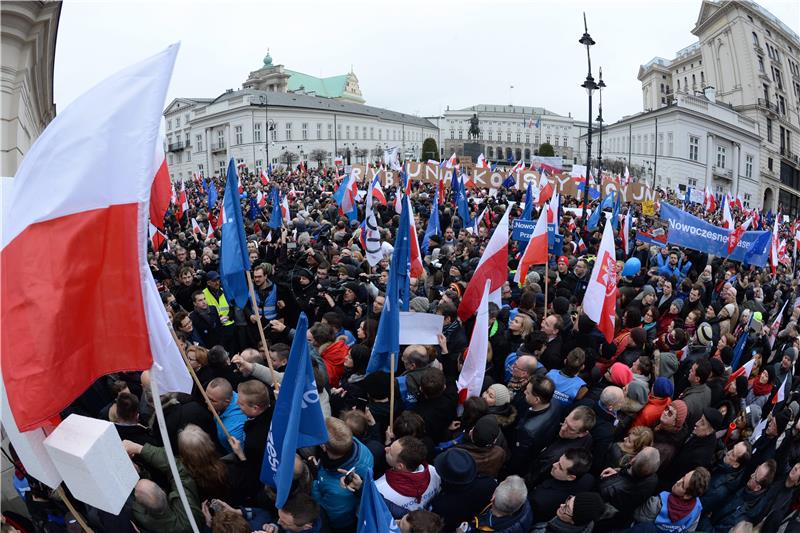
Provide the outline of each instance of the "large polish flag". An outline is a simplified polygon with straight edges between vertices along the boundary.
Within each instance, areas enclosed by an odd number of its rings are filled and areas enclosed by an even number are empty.
[[[534,265],[546,264],[548,257],[548,215],[549,207],[545,205],[540,209],[540,213],[530,239],[520,260],[515,276],[514,281],[518,284],[522,284],[526,278],[529,268]]]
[[[509,213],[515,202],[509,202],[508,207],[491,237],[475,271],[468,285],[458,309],[458,316],[463,321],[471,317],[478,309],[486,281],[491,279],[489,301],[499,304],[501,303],[501,289],[508,276]]]
[[[463,405],[467,398],[480,396],[485,374],[489,342],[489,317],[488,306],[491,281],[486,280],[484,290],[478,309],[476,320],[469,346],[462,368],[457,381],[459,411],[463,410]]]
[[[19,168],[10,191],[9,207],[3,214],[1,303],[2,345],[2,377],[17,427],[24,432],[40,426],[63,410],[101,376],[115,372],[151,369],[157,384],[165,391],[190,391],[192,383],[169,330],[167,318],[147,262],[148,217],[151,188],[157,170],[155,154],[165,97],[178,49],[177,44],[148,59],[119,72],[88,91],[55,118],[31,148]]]
[[[606,341],[610,343],[613,339],[614,334],[617,292],[617,285],[616,262],[613,232],[608,213],[596,261],[593,268],[583,300],[583,306],[585,314],[598,325],[598,329],[604,334]]]
[[[156,143],[154,163],[157,169],[151,189],[150,196],[149,214],[151,222],[155,227],[163,231],[165,229],[164,220],[167,211],[171,201],[172,187],[162,142]]]
[[[420,250],[418,236],[416,229],[413,208],[409,196],[405,195],[404,197],[408,205],[410,225],[409,231],[410,243],[410,253],[409,257],[410,273],[412,277],[418,278],[422,276],[424,272]]]

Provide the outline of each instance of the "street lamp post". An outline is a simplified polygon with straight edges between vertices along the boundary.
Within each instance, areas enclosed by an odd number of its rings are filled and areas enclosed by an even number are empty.
[[[588,117],[587,140],[587,161],[586,180],[584,190],[583,208],[582,215],[584,229],[588,229],[588,222],[586,214],[589,201],[589,177],[591,169],[591,157],[592,135],[593,130],[592,125],[592,115],[593,111],[592,102],[592,94],[598,87],[594,80],[591,70],[590,47],[596,43],[588,33],[586,18],[584,12],[584,20],[585,32],[578,42],[586,47],[587,55],[588,71],[587,76],[584,82],[581,86],[587,91],[588,97]]]
[[[599,91],[599,113],[597,119],[599,126],[599,135],[598,158],[598,167],[602,184],[602,169],[603,171],[602,162],[603,136],[602,98],[602,89],[606,87],[602,77],[602,67],[599,70],[599,78],[597,86]]]

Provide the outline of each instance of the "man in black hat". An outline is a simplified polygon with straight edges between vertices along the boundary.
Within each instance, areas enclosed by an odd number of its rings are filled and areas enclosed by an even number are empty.
[[[497,480],[478,474],[475,461],[470,454],[460,448],[452,448],[437,456],[434,462],[435,468],[441,479],[441,488],[439,494],[435,496],[431,502],[431,510],[444,518],[445,524],[443,531],[452,531],[460,524],[478,514],[488,505],[497,486]]]
[[[713,463],[717,445],[716,432],[725,429],[724,419],[719,410],[709,407],[703,409],[702,414],[694,426],[693,432],[679,449],[677,454],[671,463],[669,470],[671,474],[668,481],[672,483],[688,472],[698,467],[710,468]]]
[[[599,494],[592,492],[579,492],[573,496],[569,496],[559,507],[556,516],[547,523],[546,532],[571,533],[580,533],[593,530],[593,523],[602,516],[605,505]]]

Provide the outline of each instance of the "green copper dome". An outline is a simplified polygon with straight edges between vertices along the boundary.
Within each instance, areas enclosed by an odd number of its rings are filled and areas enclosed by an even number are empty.
[[[271,67],[272,65],[272,58],[269,52],[269,50],[267,54],[264,58],[263,61],[264,67]]]

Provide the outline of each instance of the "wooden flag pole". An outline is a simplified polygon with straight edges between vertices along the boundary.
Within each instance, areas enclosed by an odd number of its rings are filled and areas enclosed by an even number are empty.
[[[389,409],[390,413],[390,418],[389,422],[392,429],[393,427],[394,418],[395,396],[395,353],[391,351],[390,356],[390,396],[389,400],[390,402]]]
[[[84,518],[77,510],[67,496],[63,488],[63,484],[59,484],[55,491],[83,530],[84,532],[89,533],[93,533],[93,530],[89,527]]]
[[[231,438],[232,436],[227,429],[216,410],[211,403],[207,395],[205,390],[190,363],[184,349],[175,332],[172,328],[169,328],[175,342],[189,372],[206,403],[208,408],[223,431],[228,438]]]
[[[254,287],[251,274],[248,269],[246,273],[248,285],[252,306],[258,321],[258,329],[261,341],[264,347],[266,354],[266,358],[271,374],[273,389],[277,391],[277,384],[275,371],[270,357],[268,353],[269,349],[263,329],[263,328],[260,310],[257,304]]]
[[[548,297],[549,275],[549,253],[546,258],[545,267],[545,272],[544,295],[544,309],[543,318],[547,318]]]

